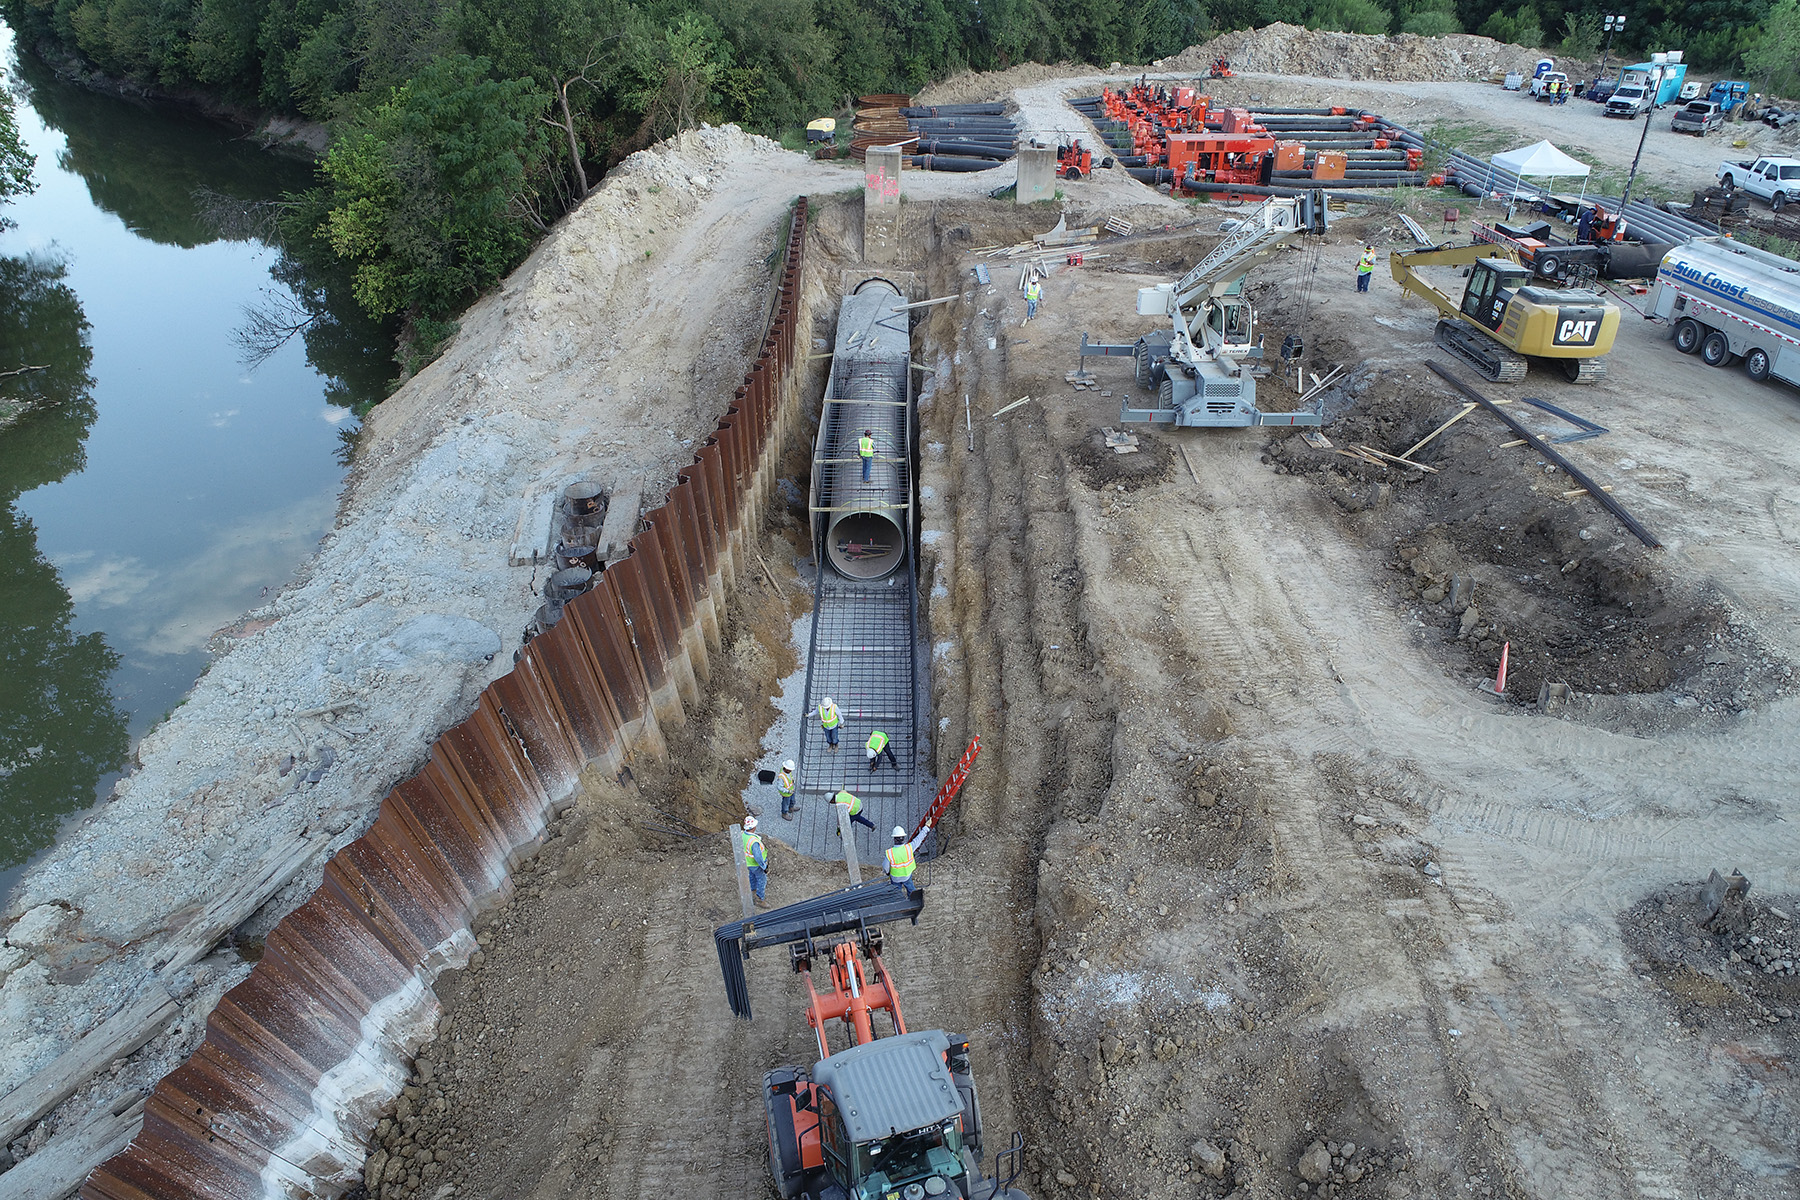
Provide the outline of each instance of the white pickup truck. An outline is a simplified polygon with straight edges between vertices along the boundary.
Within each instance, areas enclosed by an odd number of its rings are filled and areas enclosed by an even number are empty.
[[[1716,178],[1722,186],[1739,189],[1768,201],[1772,209],[1780,211],[1792,200],[1800,200],[1800,159],[1765,157],[1750,162],[1726,161],[1719,167]]]

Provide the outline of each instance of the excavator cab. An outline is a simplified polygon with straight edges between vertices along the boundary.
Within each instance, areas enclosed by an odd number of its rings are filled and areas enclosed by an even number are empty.
[[[1516,291],[1530,283],[1532,276],[1530,270],[1506,259],[1484,258],[1474,263],[1460,308],[1464,315],[1491,330],[1498,330],[1504,319],[1508,303]]]

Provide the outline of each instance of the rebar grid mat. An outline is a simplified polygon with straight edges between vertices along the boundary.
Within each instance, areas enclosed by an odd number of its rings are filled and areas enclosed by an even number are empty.
[[[815,592],[815,617],[809,654],[806,703],[810,716],[803,718],[797,786],[798,811],[793,822],[764,822],[775,835],[810,857],[840,859],[843,853],[831,799],[841,788],[862,798],[862,814],[875,824],[874,830],[852,823],[864,872],[877,871],[895,825],[911,829],[922,817],[932,798],[932,781],[922,773],[916,726],[916,639],[913,572],[909,568],[877,583],[856,583],[823,572]],[[832,750],[815,711],[824,697],[832,697],[841,713],[838,748]],[[889,736],[894,762],[883,755],[871,772],[865,748],[871,732],[878,729]],[[779,814],[778,804],[766,811]]]
[[[875,507],[886,507],[897,496],[902,504],[911,496],[910,454],[911,414],[902,406],[898,423],[893,420],[892,410],[872,412],[862,405],[906,405],[903,374],[896,380],[896,361],[859,360],[834,387],[833,403],[826,403],[823,415],[824,429],[816,456],[820,469],[820,508],[839,509],[875,502]],[[874,431],[876,461],[872,465],[870,482],[862,482],[858,440],[864,427]],[[897,363],[900,373],[906,369],[904,362]]]

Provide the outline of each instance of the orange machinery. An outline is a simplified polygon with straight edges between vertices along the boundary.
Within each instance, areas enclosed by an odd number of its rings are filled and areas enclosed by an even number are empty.
[[[1178,182],[1191,179],[1200,182],[1223,183],[1267,184],[1275,162],[1276,140],[1270,134],[1236,135],[1209,133],[1172,133],[1167,136],[1167,164]]]
[[[783,1066],[764,1076],[763,1093],[770,1143],[770,1170],[783,1200],[851,1195],[957,1195],[985,1200],[1029,1200],[1010,1186],[1020,1170],[1024,1140],[1015,1132],[1007,1149],[994,1156],[991,1176],[981,1172],[982,1131],[968,1042],[940,1031],[908,1031],[893,978],[882,960],[882,922],[919,918],[926,889],[909,894],[883,879],[777,909],[714,931],[731,1011],[747,1021],[751,1016],[743,963],[752,948],[787,944],[792,969],[806,980],[807,1022],[816,1035],[820,1060],[810,1069]],[[814,982],[815,963],[824,968],[830,986],[823,993]]]

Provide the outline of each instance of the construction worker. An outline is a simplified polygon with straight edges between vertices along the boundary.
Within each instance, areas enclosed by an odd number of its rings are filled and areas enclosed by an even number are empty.
[[[891,747],[889,736],[883,731],[873,730],[866,744],[869,773],[873,774],[877,770],[881,758],[884,754],[891,765],[898,771],[897,759]]]
[[[1041,297],[1041,284],[1036,278],[1032,278],[1027,284],[1024,293],[1027,305],[1026,321],[1035,318],[1039,301]]]
[[[861,799],[846,790],[841,790],[834,796],[832,804],[844,806],[848,811],[851,821],[859,823],[873,830],[877,828],[874,823],[861,813],[862,805]]]
[[[929,831],[929,825],[922,827],[918,835],[909,843],[903,827],[897,826],[892,831],[893,845],[885,851],[886,873],[890,882],[904,889],[910,897],[916,889],[911,879],[916,869],[915,852]]]
[[[840,712],[830,697],[824,697],[816,710],[809,710],[808,716],[817,713],[828,742],[828,749],[835,751],[839,745],[839,730],[842,718]]]
[[[752,891],[757,905],[767,907],[764,897],[767,875],[767,856],[761,837],[755,831],[758,824],[754,816],[746,816],[742,824],[744,832],[743,853]]]
[[[1375,267],[1375,248],[1371,245],[1365,245],[1364,252],[1357,262],[1357,292],[1368,293],[1370,281]]]
[[[777,773],[774,782],[781,800],[780,816],[784,819],[791,820],[795,808],[796,778],[797,767],[793,760],[786,760]]]
[[[870,429],[864,429],[858,441],[858,447],[862,463],[862,480],[866,483],[871,481],[872,473],[872,464],[875,451],[875,443]]]

